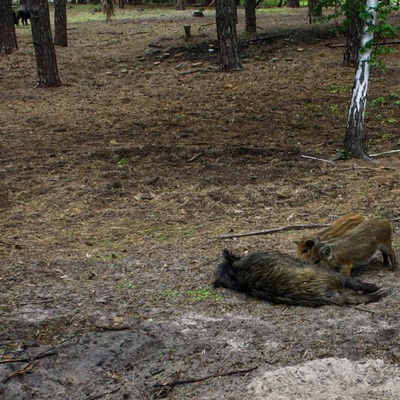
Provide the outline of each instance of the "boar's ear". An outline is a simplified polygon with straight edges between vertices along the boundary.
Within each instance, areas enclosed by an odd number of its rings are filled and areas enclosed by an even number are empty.
[[[314,246],[315,246],[317,247],[321,245],[321,241],[319,237],[318,237],[314,239],[313,238]]]
[[[310,248],[315,246],[316,244],[315,239],[307,239],[304,243],[306,247],[309,247]]]
[[[319,253],[321,259],[327,259],[331,258],[332,254],[332,249],[330,245],[326,245],[320,248]]]
[[[294,244],[299,245],[300,243],[300,241],[293,241]]]

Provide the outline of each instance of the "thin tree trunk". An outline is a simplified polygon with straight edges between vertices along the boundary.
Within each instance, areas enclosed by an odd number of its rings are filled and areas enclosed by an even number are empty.
[[[102,0],[103,6],[103,13],[106,14],[106,21],[107,23],[111,23],[112,21],[112,16],[114,16],[114,0]]]
[[[373,31],[369,30],[368,27],[375,24],[376,18],[376,9],[378,0],[367,0],[366,7],[367,12],[370,17],[364,24],[363,33],[361,37],[361,44],[358,59],[358,64],[353,85],[352,97],[348,115],[348,118],[344,143],[344,149],[349,156],[362,158],[371,160],[366,152],[367,141],[364,124],[364,119],[367,95],[370,67],[369,62],[372,50],[371,46],[365,47],[373,38]]]
[[[300,7],[300,3],[299,0],[287,0],[286,7],[291,8],[298,8]]]
[[[176,0],[176,2],[175,9],[178,10],[185,10],[185,1],[183,0]]]
[[[309,23],[312,24],[313,22],[313,18],[322,16],[322,7],[319,0],[309,0],[308,3],[308,9]]]
[[[37,87],[54,87],[61,86],[61,82],[59,78],[56,58],[56,54],[52,37],[50,22],[49,9],[47,0],[30,0],[28,5],[32,9],[31,18],[32,39],[34,45],[38,76]]]
[[[66,4],[66,0],[54,0],[55,13],[54,16],[55,30],[54,41],[55,45],[66,47],[68,46],[67,33],[67,21]]]
[[[10,54],[18,50],[17,38],[16,36],[14,22],[12,6],[10,0],[0,0],[0,54]]]
[[[249,33],[256,33],[256,0],[245,0],[245,23],[246,21],[245,31]]]
[[[218,65],[218,70],[222,71],[237,70],[241,70],[242,66],[239,55],[236,27],[236,9],[235,0],[216,0],[216,17],[217,31],[220,53],[220,59]]]

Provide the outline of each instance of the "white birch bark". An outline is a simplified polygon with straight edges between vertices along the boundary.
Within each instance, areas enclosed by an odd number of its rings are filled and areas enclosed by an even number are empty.
[[[361,43],[358,63],[354,79],[351,101],[348,116],[344,145],[345,151],[356,157],[369,158],[366,153],[366,137],[364,127],[364,119],[370,70],[370,66],[369,62],[371,57],[372,47],[366,47],[373,38],[374,34],[370,27],[376,24],[376,11],[378,4],[378,0],[366,0],[366,10],[370,17],[364,24],[363,32],[361,38]]]

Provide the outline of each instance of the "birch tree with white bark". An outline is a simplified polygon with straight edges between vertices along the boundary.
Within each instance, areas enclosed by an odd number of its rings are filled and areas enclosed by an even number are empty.
[[[363,31],[361,37],[361,44],[359,52],[358,62],[353,84],[352,96],[349,110],[344,143],[344,149],[341,156],[345,155],[348,157],[357,157],[372,161],[368,155],[366,150],[367,146],[367,140],[365,130],[364,122],[368,85],[371,65],[370,64],[372,49],[372,42],[374,35],[374,27],[376,23],[376,12],[378,5],[378,0],[366,0],[366,14],[367,18],[364,21]]]

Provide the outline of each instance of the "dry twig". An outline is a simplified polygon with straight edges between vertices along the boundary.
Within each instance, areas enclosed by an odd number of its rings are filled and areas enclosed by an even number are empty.
[[[258,366],[256,366],[251,368],[238,370],[230,371],[219,373],[215,373],[204,377],[187,379],[188,380],[177,380],[170,382],[162,384],[157,383],[153,386],[156,387],[173,387],[179,385],[193,383],[219,377],[232,375],[237,374],[241,374],[250,372],[258,368]]]
[[[301,156],[301,157],[309,159],[311,159],[315,160],[329,163],[333,164],[333,161],[331,160],[323,159],[310,156],[302,155]]]
[[[235,234],[229,234],[220,236],[219,238],[222,239],[234,238],[247,236],[251,236],[267,234],[283,231],[293,230],[308,229],[321,228],[329,226],[330,225],[324,224],[309,224],[307,225],[293,225],[265,230],[252,232],[243,233]]]
[[[354,305],[351,307],[359,311],[366,312],[371,314],[375,314],[375,311],[370,310]]]
[[[96,324],[93,320],[89,319],[89,323],[90,322],[97,328],[102,330],[115,331],[127,330],[131,328],[129,325],[108,326],[104,326]]]
[[[57,344],[46,350],[41,352],[34,356],[28,359],[5,360],[1,360],[0,363],[23,362],[28,362],[28,364],[22,368],[9,374],[7,377],[2,380],[3,385],[5,383],[13,377],[18,375],[22,375],[31,371],[35,367],[39,364],[39,359],[52,355],[57,355],[58,353],[52,351],[58,346],[71,339],[73,337],[69,337],[63,340]]]
[[[88,397],[88,400],[93,400],[101,398],[107,395],[116,393],[117,392],[121,389],[118,387],[117,389],[111,390],[101,394],[97,395],[95,395]]]

